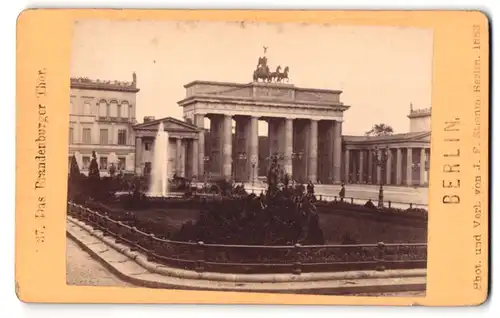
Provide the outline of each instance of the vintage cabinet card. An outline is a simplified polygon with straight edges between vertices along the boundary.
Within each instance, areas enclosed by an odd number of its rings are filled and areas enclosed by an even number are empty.
[[[135,10],[38,10],[23,11],[18,20],[17,53],[17,136],[16,293],[25,302],[213,303],[290,304],[476,305],[484,302],[488,294],[488,201],[489,23],[484,13],[460,11],[205,11]]]

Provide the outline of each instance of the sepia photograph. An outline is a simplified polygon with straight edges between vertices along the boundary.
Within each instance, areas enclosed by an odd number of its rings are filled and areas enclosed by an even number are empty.
[[[425,297],[427,282],[428,209],[431,137],[431,105],[433,62],[433,30],[427,28],[296,23],[118,20],[78,20],[73,24],[70,52],[68,165],[66,235],[66,281],[67,285],[320,295]]]

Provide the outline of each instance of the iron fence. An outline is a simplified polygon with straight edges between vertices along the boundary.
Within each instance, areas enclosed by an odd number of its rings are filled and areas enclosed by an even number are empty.
[[[394,201],[388,200],[384,200],[383,203],[384,206],[389,208],[410,209],[419,208],[423,209],[427,209],[427,204],[422,204],[406,202]],[[365,204],[369,199],[363,198],[351,197],[344,197],[343,200],[344,202],[348,202],[352,204]],[[339,196],[326,195],[322,194],[316,194],[317,199],[321,201],[331,202],[340,200]],[[378,206],[379,199],[370,199],[374,204],[376,206]]]
[[[384,200],[383,202],[383,206],[388,208],[405,209],[423,209],[427,210],[428,206],[429,205],[416,203],[407,202]],[[317,200],[324,202],[337,202],[341,199],[339,196],[331,195],[319,194],[315,194]],[[345,197],[341,200],[344,202],[354,204],[364,205],[369,199],[365,198],[353,197]],[[168,198],[181,198],[185,196],[183,193],[169,193],[165,196]],[[198,193],[194,195],[210,198],[217,196],[216,194],[204,193]],[[374,205],[374,206],[378,206],[378,199],[370,199]],[[256,192],[252,189],[250,192],[258,195],[261,192]],[[159,197],[158,200],[164,199]]]
[[[68,201],[68,214],[101,231],[105,235],[114,237],[117,243],[123,243],[127,245],[134,251],[139,251],[147,255],[148,260],[174,267],[195,270],[200,272],[207,271],[238,273],[268,273],[289,272],[297,274],[304,272],[314,272],[360,270],[374,270],[420,268],[425,268],[427,260],[427,243],[388,244],[381,242],[376,244],[336,245],[303,245],[297,244],[290,246],[232,245],[216,244],[207,244],[201,241],[197,242],[174,241],[164,237],[159,237],[136,228],[131,221],[120,221],[112,218],[104,213],[95,211]]]

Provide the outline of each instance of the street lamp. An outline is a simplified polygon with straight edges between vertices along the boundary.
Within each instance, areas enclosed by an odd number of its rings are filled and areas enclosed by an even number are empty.
[[[235,155],[235,159],[239,161],[245,161],[247,160],[247,156],[245,152],[240,152]],[[236,165],[233,165],[233,169],[234,173],[233,179],[236,179]]]
[[[207,179],[207,170],[210,170],[205,168],[208,168],[206,167],[210,160],[210,157],[208,156],[204,156],[202,159],[204,163],[204,181],[206,185]]]
[[[254,187],[255,181],[255,170],[258,159],[257,156],[253,155],[252,155],[251,159],[252,175],[252,188]]]
[[[372,152],[372,156],[374,159],[374,163],[376,167],[380,167],[380,181],[379,194],[378,207],[383,207],[383,173],[385,172],[384,168],[389,156],[389,148],[387,147],[383,148],[385,149],[380,149],[376,146],[371,150]]]

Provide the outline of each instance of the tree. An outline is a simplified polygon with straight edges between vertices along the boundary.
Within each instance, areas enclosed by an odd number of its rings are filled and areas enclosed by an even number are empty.
[[[69,177],[70,179],[75,180],[79,178],[80,176],[80,170],[75,156],[74,154],[71,158],[70,166]]]
[[[68,200],[74,201],[77,202],[81,193],[81,188],[82,176],[81,176],[79,168],[75,155],[74,154],[71,158],[69,174],[68,183]]]
[[[99,179],[100,177],[99,169],[97,161],[97,159],[95,151],[93,151],[92,154],[92,159],[89,166],[89,172],[88,174],[89,178],[95,178]]]
[[[370,131],[366,132],[365,134],[368,136],[386,136],[394,134],[392,133],[394,132],[392,127],[388,125],[382,123],[380,124],[375,124]]]

